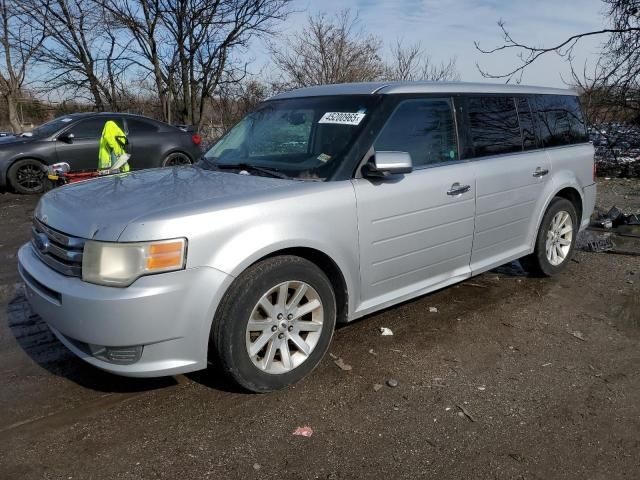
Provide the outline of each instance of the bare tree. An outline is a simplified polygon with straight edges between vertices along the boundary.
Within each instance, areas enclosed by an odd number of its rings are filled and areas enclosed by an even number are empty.
[[[460,79],[460,75],[457,71],[455,58],[449,59],[447,63],[435,63],[430,56],[426,54],[420,42],[405,46],[401,40],[397,40],[396,44],[391,47],[391,57],[390,61],[386,66],[386,70],[384,76],[386,80],[399,80],[414,81],[418,80],[441,81],[456,81]]]
[[[93,102],[97,110],[118,109],[118,95],[122,87],[128,62],[124,55],[128,46],[119,41],[117,23],[112,15],[94,0],[21,0],[24,14],[29,15],[31,24],[40,30],[47,38],[38,52],[37,61],[48,69],[45,79],[45,89],[51,91],[58,90],[74,97],[86,97]]]
[[[273,63],[282,71],[282,77],[277,88],[293,88],[334,83],[367,81],[376,80],[384,75],[384,65],[380,56],[381,41],[376,37],[366,33],[359,28],[357,16],[353,16],[349,10],[343,10],[332,18],[322,13],[309,17],[306,27],[277,44],[272,43],[269,47]]]
[[[275,23],[287,17],[290,0],[121,0],[112,5],[103,3],[115,13],[120,12],[123,25],[128,29],[134,40],[137,57],[134,61],[140,69],[153,77],[163,107],[165,120],[170,121],[172,103],[180,121],[200,126],[204,110],[208,102],[225,83],[241,81],[246,73],[246,64],[237,61],[237,53],[246,50],[254,37],[272,35]]]
[[[0,19],[2,26],[0,33],[0,45],[2,49],[3,60],[0,64],[0,91],[7,104],[9,122],[14,132],[19,132],[21,128],[21,123],[18,117],[18,101],[22,97],[23,89],[28,68],[32,65],[35,55],[40,48],[45,36],[40,32],[34,31],[14,0],[0,0]]]
[[[604,39],[602,55],[594,76],[600,84],[609,87],[614,87],[620,92],[637,91],[640,71],[640,0],[602,0],[606,7],[606,24],[603,28],[573,35],[555,44],[544,46],[531,45],[517,40],[508,30],[504,21],[500,20],[498,24],[503,36],[503,44],[489,49],[482,48],[477,41],[475,46],[481,53],[492,54],[508,51],[514,52],[517,59],[517,65],[503,72],[489,72],[477,66],[484,77],[489,78],[520,81],[526,68],[548,54],[556,54],[570,61],[574,59],[574,51],[583,39],[590,37],[600,37]]]

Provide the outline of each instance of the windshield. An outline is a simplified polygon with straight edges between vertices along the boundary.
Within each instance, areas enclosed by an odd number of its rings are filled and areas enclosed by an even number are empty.
[[[357,136],[370,117],[371,110],[377,100],[374,96],[335,96],[331,97],[313,97],[268,101],[238,123],[204,155],[205,162],[219,168],[236,168],[249,170],[266,169],[292,178],[316,180],[323,180],[331,176],[353,144]]]
[[[73,119],[72,117],[66,116],[64,117],[59,117],[55,119],[41,125],[33,130],[33,136],[43,137],[48,136],[68,125]]]

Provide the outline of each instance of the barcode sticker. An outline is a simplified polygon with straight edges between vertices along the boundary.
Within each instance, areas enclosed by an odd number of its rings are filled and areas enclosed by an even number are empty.
[[[366,115],[365,113],[332,112],[326,112],[319,121],[318,123],[336,124],[351,125],[358,125]]]

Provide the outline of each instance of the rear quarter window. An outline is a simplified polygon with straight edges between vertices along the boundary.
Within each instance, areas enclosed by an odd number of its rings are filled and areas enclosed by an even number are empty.
[[[538,129],[538,135],[541,142],[544,147],[553,147],[588,142],[587,132],[581,108],[577,97],[573,96],[551,95],[541,95],[535,98],[536,108],[536,117]]]

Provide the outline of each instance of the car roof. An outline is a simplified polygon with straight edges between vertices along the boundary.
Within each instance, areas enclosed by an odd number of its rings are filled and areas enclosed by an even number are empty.
[[[350,95],[389,94],[432,93],[453,94],[451,93],[519,94],[577,95],[576,90],[520,85],[483,83],[457,82],[415,81],[411,82],[405,81],[397,82],[370,82],[333,84],[301,88],[277,94],[269,99],[281,99],[317,96]]]

